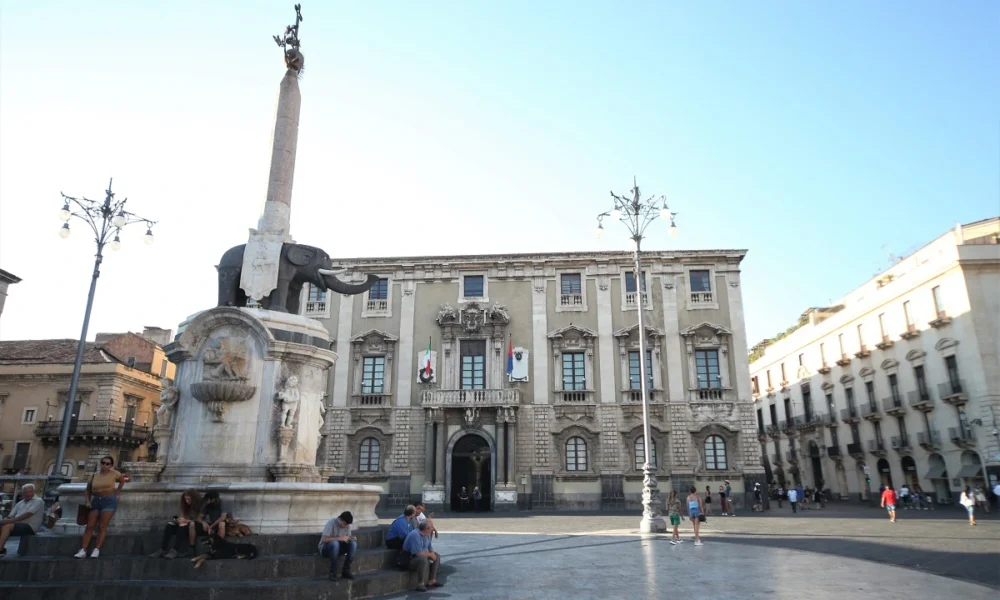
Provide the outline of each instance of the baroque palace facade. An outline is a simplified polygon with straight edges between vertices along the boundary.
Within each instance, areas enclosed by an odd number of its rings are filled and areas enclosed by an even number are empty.
[[[751,371],[760,442],[770,480],[783,485],[821,486],[837,498],[877,502],[879,486],[920,488],[941,503],[954,503],[964,485],[994,486],[1000,476],[1000,363],[1000,219],[993,218],[954,228],[859,287],[832,306],[807,310],[797,325],[777,339],[763,341],[753,348]]]
[[[644,293],[653,453],[661,491],[732,481],[736,492],[764,480],[751,396],[739,270],[744,250],[646,252],[638,290],[629,252],[352,259],[334,261],[353,272],[378,274],[383,278],[365,295],[347,297],[305,289],[304,314],[322,322],[334,338],[338,361],[330,372],[323,438],[317,463],[331,481],[382,485],[388,506],[402,505],[418,498],[438,508],[458,508],[459,489],[481,488],[483,509],[539,508],[606,509],[640,506],[643,454],[636,294]]]

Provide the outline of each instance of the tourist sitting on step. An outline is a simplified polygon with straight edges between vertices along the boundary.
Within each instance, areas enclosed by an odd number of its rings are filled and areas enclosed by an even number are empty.
[[[6,556],[7,552],[5,545],[9,537],[33,536],[41,526],[44,515],[44,501],[39,497],[35,496],[35,486],[29,483],[22,487],[22,498],[13,508],[9,515],[0,522],[0,557]]]
[[[426,591],[428,586],[433,587],[444,585],[437,581],[436,577],[440,562],[440,555],[434,551],[431,537],[432,531],[429,522],[425,521],[419,525],[417,529],[409,533],[404,541],[399,557],[399,566],[417,572],[418,580],[417,591]]]
[[[350,571],[350,567],[357,549],[357,538],[351,534],[353,519],[352,513],[345,511],[337,517],[330,519],[324,527],[318,547],[321,556],[331,558],[329,574],[330,580],[337,581],[341,575],[346,579],[354,579]],[[341,574],[338,574],[337,566],[338,558],[341,554],[346,555]]]
[[[405,507],[403,514],[396,518],[392,523],[386,533],[385,542],[387,548],[395,550],[399,550],[402,546],[403,542],[406,537],[414,528],[415,522],[414,517],[416,510],[413,504]]]
[[[201,519],[201,498],[196,489],[187,489],[180,497],[179,514],[172,517],[165,526],[160,549],[148,556],[152,558],[162,558],[171,559],[182,557],[192,556],[197,537],[206,536],[207,531]]]
[[[425,504],[421,500],[413,504],[416,511],[415,521],[417,526],[418,525],[423,522],[428,522],[432,532],[433,538],[438,538],[439,536],[438,532],[433,523],[433,513],[427,513]]]
[[[203,506],[201,520],[209,536],[215,534],[222,538],[226,538],[226,521],[229,515],[222,510],[221,499],[218,492],[214,490],[207,491],[203,498]]]

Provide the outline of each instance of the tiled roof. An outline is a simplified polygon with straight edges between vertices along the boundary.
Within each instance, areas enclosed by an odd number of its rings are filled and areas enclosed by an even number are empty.
[[[53,340],[26,340],[0,341],[0,365],[29,364],[74,364],[78,341],[71,339],[55,339]],[[87,342],[84,354],[84,363],[92,364],[97,363],[110,363],[121,362],[100,347],[99,343]]]

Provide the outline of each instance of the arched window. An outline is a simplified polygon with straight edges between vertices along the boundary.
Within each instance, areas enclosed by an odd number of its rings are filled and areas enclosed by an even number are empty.
[[[378,472],[380,462],[380,443],[375,437],[367,437],[361,441],[358,472]]]
[[[587,448],[585,440],[577,435],[568,439],[566,443],[566,470],[572,472],[587,470]]]
[[[644,437],[640,436],[635,439],[634,445],[635,467],[636,471],[642,471],[645,463],[645,450]],[[657,459],[656,444],[655,440],[651,438],[650,440],[651,454],[650,460],[651,466],[655,469],[657,466]]]
[[[727,462],[726,447],[724,439],[720,436],[716,435],[711,435],[706,438],[704,446],[705,450],[705,455],[706,469],[711,470],[727,470]]]

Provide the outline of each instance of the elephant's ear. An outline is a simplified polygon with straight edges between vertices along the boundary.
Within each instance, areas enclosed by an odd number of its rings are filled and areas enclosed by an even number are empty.
[[[316,254],[314,250],[301,246],[293,245],[289,247],[286,255],[289,261],[296,266],[304,266],[310,263],[310,262]]]

